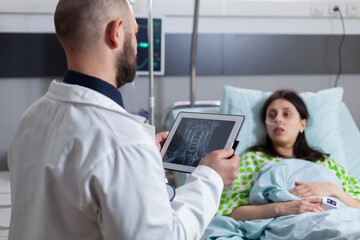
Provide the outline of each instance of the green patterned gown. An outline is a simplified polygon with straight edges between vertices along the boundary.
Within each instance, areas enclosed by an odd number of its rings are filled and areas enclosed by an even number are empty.
[[[261,168],[268,163],[284,161],[284,159],[267,156],[264,152],[246,152],[240,159],[240,164],[238,168],[238,175],[233,185],[228,189],[223,191],[220,202],[220,206],[216,215],[228,215],[238,206],[249,204],[249,198],[250,192],[254,183],[254,179]],[[357,200],[360,201],[360,183],[348,172],[344,168],[329,157],[324,156],[324,158],[317,161],[315,163],[330,169],[341,181],[344,191]]]

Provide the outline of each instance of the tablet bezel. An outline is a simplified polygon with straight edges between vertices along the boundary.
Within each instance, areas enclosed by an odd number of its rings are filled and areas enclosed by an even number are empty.
[[[206,113],[184,112],[179,112],[171,128],[168,136],[164,143],[164,144],[161,150],[161,157],[163,161],[163,165],[165,169],[177,171],[182,172],[190,173],[195,170],[196,167],[192,166],[185,165],[173,163],[164,162],[164,156],[175,134],[180,123],[183,118],[202,119],[216,120],[225,121],[233,121],[234,125],[229,135],[224,148],[232,148],[242,126],[246,116],[240,115],[218,114],[210,113]]]

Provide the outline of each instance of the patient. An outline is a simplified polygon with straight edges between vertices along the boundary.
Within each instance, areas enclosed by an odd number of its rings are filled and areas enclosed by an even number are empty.
[[[233,186],[227,190],[223,192],[219,209],[217,214],[227,215],[237,220],[245,221],[249,220],[260,219],[311,212],[319,212],[325,210],[320,206],[321,198],[307,198],[313,196],[333,196],[340,200],[349,207],[360,208],[360,185],[343,167],[338,164],[326,154],[320,152],[308,146],[305,136],[305,129],[309,115],[305,104],[297,94],[291,91],[285,90],[280,90],[271,95],[268,100],[264,103],[261,115],[262,120],[266,126],[267,134],[265,143],[251,147],[241,158],[241,163],[238,170],[238,176]],[[289,192],[303,199],[286,202],[280,202],[261,205],[249,205],[249,195],[254,183],[254,180],[261,167],[268,163],[279,162],[286,159],[294,159],[292,158],[307,160],[318,164],[331,170],[340,179],[343,189],[332,183],[315,183],[295,182],[296,187]]]

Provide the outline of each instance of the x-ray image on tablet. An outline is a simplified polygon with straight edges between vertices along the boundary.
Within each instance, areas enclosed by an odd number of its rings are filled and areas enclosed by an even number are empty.
[[[166,162],[170,163],[185,164],[191,166],[197,166],[199,161],[211,152],[211,151],[224,148],[228,137],[235,123],[232,121],[210,120],[206,119],[199,119],[183,118],[178,127],[170,144],[166,153]]]
[[[188,113],[180,112],[172,128],[161,152],[165,168],[168,169],[185,172],[192,172],[199,163],[199,161],[213,151],[216,150],[232,147],[244,120],[244,116],[214,114],[194,113]]]

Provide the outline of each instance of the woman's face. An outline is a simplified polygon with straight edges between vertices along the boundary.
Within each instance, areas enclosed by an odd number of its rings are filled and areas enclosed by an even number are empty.
[[[305,129],[307,120],[305,119],[300,120],[300,114],[292,103],[284,99],[275,99],[268,107],[266,113],[266,124],[267,132],[274,145],[283,146],[293,146],[300,131]]]

